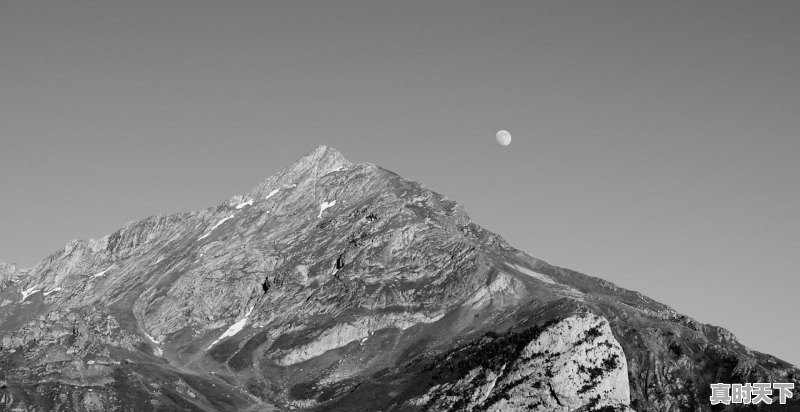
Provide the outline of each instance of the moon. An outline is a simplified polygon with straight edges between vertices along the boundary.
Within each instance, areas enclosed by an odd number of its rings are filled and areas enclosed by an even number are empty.
[[[506,130],[501,130],[496,133],[496,139],[499,144],[503,146],[508,146],[511,142],[512,138],[510,133]]]

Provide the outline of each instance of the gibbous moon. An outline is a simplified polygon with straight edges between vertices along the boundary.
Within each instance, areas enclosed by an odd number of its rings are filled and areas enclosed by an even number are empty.
[[[512,138],[510,133],[506,130],[501,130],[496,133],[496,139],[499,144],[503,146],[508,146],[510,143]]]

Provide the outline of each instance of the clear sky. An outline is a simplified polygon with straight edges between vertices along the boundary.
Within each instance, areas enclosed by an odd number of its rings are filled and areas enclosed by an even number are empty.
[[[102,237],[128,222],[154,214],[202,209],[242,193],[322,143],[337,148],[351,161],[376,163],[462,202],[477,223],[506,237],[513,245],[551,263],[601,277],[657,299],[698,320],[727,327],[748,346],[800,365],[800,329],[798,324],[800,277],[800,2],[796,1],[349,1],[4,1],[0,1],[0,260],[31,266],[72,238]],[[515,140],[506,148],[493,141],[498,129],[510,129]]]

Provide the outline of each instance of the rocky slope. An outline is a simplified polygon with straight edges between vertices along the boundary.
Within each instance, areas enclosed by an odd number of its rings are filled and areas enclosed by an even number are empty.
[[[495,410],[709,410],[710,382],[798,382],[800,371],[787,363],[744,347],[727,330],[699,323],[655,301],[602,280],[550,265],[517,250],[471,221],[462,205],[372,164],[351,164],[336,151],[323,145],[247,193],[202,211],[149,218],[128,224],[103,239],[72,241],[27,271],[0,265],[0,408],[39,410]]]
[[[12,284],[17,282],[22,277],[26,274],[26,270],[19,268],[13,264],[7,264],[0,261],[0,289],[4,288]]]

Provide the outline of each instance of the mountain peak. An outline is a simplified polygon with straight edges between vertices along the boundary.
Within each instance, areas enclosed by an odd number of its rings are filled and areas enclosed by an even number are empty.
[[[302,157],[309,157],[321,159],[321,158],[333,156],[332,157],[344,158],[341,152],[336,149],[323,144],[317,147],[313,150]]]
[[[291,168],[304,168],[309,166],[318,168],[321,172],[326,173],[332,169],[351,164],[337,149],[325,145],[321,145],[316,148],[299,159]]]
[[[353,165],[336,149],[325,145],[321,145],[300,158],[292,164],[266,180],[249,194],[254,197],[265,194],[270,191],[282,186],[290,186],[298,183],[310,178],[317,178],[331,172],[347,168]]]

